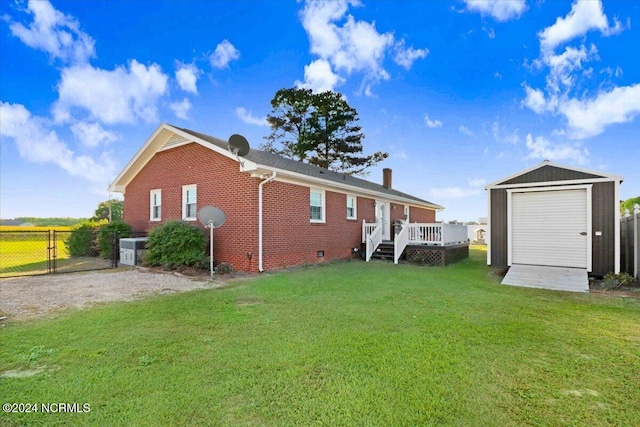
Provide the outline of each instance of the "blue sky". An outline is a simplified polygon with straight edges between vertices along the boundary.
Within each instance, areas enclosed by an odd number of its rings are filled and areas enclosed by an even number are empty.
[[[270,102],[277,89],[296,86],[340,91],[358,112],[365,136],[365,152],[389,151],[389,158],[370,171],[369,180],[381,182],[383,166],[393,168],[393,187],[447,207],[437,219],[475,220],[486,213],[485,184],[545,160],[623,175],[621,199],[640,195],[640,2],[622,1],[350,1],[346,2],[246,1],[11,1],[0,1],[0,218],[23,216],[91,216],[98,203],[108,198],[107,187],[160,123],[165,122],[224,138],[240,132],[257,148],[269,132],[263,119],[270,111]]]

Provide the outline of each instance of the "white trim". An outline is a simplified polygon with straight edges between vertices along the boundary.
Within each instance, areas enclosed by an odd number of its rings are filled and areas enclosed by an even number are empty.
[[[326,223],[326,194],[325,190],[311,187],[309,187],[309,207],[311,207],[311,196],[312,192],[319,193],[321,197],[321,219],[312,219],[310,215],[308,220],[312,223]]]
[[[489,229],[488,231],[489,235],[489,239],[487,241],[487,265],[490,266],[491,264],[491,241],[492,243],[491,234],[492,229],[491,224],[491,189],[485,191],[488,191],[488,195],[487,200],[488,200],[488,204],[487,213],[488,211],[487,224]]]
[[[346,202],[347,214],[346,218],[349,220],[357,220],[357,196],[350,194],[346,194]],[[351,216],[348,215],[349,202],[349,198],[353,200],[353,215]]]
[[[611,182],[616,180],[612,178],[593,178],[591,179],[565,180],[559,181],[546,181],[526,183],[512,184],[503,184],[495,185],[486,189],[524,188],[531,187],[561,185],[583,184],[605,182]]]
[[[622,176],[618,175],[604,173],[597,171],[577,167],[564,165],[546,160],[538,164],[517,172],[501,179],[490,183],[485,186],[485,189],[494,188],[500,188],[498,186],[505,182],[545,166],[550,166],[577,172],[585,173],[599,176],[608,180],[617,180],[622,181]],[[520,184],[511,184],[508,186],[513,187]],[[600,178],[594,178],[589,182],[595,182],[595,180]],[[554,181],[547,181],[548,185]]]
[[[418,201],[362,188],[310,176],[273,167],[261,165],[257,165],[257,169],[253,170],[252,176],[261,176],[264,174],[269,174],[275,170],[278,174],[277,181],[301,186],[318,188],[338,193],[346,194],[350,194],[373,199],[385,199],[400,204],[406,204],[423,209],[428,209],[436,211],[446,209],[438,204],[427,203],[422,204]]]
[[[620,248],[620,196],[619,191],[620,181],[616,181],[614,184],[614,201],[613,205],[614,213],[614,236],[615,234],[614,243],[614,273],[617,274],[620,272],[620,261],[621,257]],[[637,246],[635,246],[636,252],[637,254]]]
[[[196,214],[197,212],[197,184],[192,184],[188,185],[182,185],[182,217],[183,221],[196,221],[198,216],[191,217],[187,217],[187,192],[190,190],[195,190],[195,196]]]
[[[154,190],[150,190],[150,221],[155,222],[161,221],[162,213],[162,198],[161,189],[152,189]],[[160,208],[160,216],[156,218],[155,216],[154,218],[154,207],[156,207],[157,206]],[[154,206],[154,195],[158,195],[158,198],[159,204]]]
[[[587,206],[587,255],[586,263],[588,272],[592,271],[592,250],[593,244],[592,240],[593,236],[592,215],[592,185],[576,185],[572,186],[558,186],[531,188],[515,189],[507,189],[507,265],[512,266],[512,194],[515,193],[542,192],[568,190],[578,190],[582,189],[586,190]],[[618,227],[619,229],[619,220]]]

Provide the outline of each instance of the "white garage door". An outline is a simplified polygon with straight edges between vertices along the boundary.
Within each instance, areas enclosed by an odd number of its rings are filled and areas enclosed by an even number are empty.
[[[587,268],[587,193],[585,189],[566,190],[512,193],[511,236],[512,264],[522,264]]]

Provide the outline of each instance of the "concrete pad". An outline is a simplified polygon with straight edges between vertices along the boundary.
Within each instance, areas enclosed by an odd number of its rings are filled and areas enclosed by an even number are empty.
[[[507,285],[545,289],[578,292],[589,292],[589,286],[587,270],[578,268],[555,267],[531,265],[514,264],[510,267],[501,284]]]

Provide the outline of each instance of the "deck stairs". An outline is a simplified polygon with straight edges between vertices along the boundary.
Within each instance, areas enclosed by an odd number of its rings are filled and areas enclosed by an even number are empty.
[[[383,240],[380,244],[374,253],[372,254],[371,259],[374,260],[394,261],[394,241],[389,241]]]

